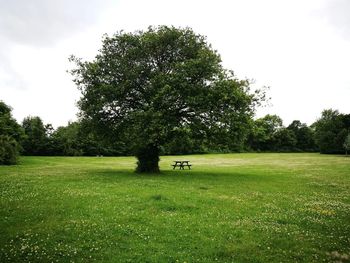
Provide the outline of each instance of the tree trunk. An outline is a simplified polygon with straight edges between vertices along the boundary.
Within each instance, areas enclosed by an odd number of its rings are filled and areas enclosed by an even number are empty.
[[[138,160],[137,165],[136,172],[141,173],[158,173],[160,172],[159,165],[159,147],[158,147],[154,145],[147,145],[138,149],[136,156]]]

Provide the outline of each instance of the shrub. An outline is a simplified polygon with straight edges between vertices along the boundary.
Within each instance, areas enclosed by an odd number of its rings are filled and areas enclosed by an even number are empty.
[[[0,165],[12,165],[17,163],[19,154],[18,148],[18,143],[14,139],[9,136],[5,135],[0,135]]]

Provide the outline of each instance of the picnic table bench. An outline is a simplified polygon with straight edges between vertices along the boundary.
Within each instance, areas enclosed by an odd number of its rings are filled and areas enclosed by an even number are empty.
[[[174,161],[173,168],[174,170],[177,167],[179,167],[180,170],[184,170],[184,167],[188,167],[189,171],[190,170],[192,165],[188,163],[190,162],[188,161]]]

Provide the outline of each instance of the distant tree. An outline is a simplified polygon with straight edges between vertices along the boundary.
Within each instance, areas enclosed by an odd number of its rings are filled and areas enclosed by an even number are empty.
[[[174,134],[180,129],[189,129],[194,137],[209,140],[218,136],[227,137],[234,142],[242,142],[247,134],[247,124],[252,116],[256,104],[262,98],[256,93],[249,93],[249,87],[250,83],[246,80],[239,80],[230,72],[226,71],[222,68],[220,56],[207,43],[205,37],[195,34],[190,28],[180,29],[172,27],[162,26],[132,33],[120,32],[111,37],[105,36],[99,53],[92,62],[85,62],[72,57],[78,67],[71,72],[75,77],[75,81],[82,93],[82,97],[78,104],[81,112],[81,117],[88,122],[103,136],[115,141],[121,141],[130,146],[138,161],[137,172],[159,172],[158,164],[161,147],[170,141]]]
[[[346,153],[346,155],[348,155],[348,151],[350,151],[350,133],[349,133],[346,138],[343,145]]]
[[[84,155],[93,156],[100,155],[109,156],[132,155],[130,147],[127,147],[123,141],[119,140],[111,140],[104,138],[101,134],[96,132],[89,124],[89,123],[83,120],[79,120],[79,127],[77,135],[79,138],[81,147]]]
[[[295,136],[296,140],[295,149],[299,151],[315,151],[316,147],[313,130],[304,123],[302,123],[298,120],[294,120],[287,128],[289,130],[293,132]]]
[[[176,133],[174,129],[172,138],[170,138],[168,142],[164,144],[162,148],[163,152],[161,153],[166,154],[177,155],[181,154],[185,154],[202,153],[206,151],[208,146],[205,141],[196,139],[189,129],[179,129]]]
[[[3,164],[9,165],[17,163],[20,149],[18,142],[22,141],[24,134],[22,129],[20,126],[12,116],[11,112],[11,108],[7,105],[4,102],[0,101],[0,165]]]
[[[51,137],[51,139],[53,142],[55,146],[55,151],[57,155],[74,156],[78,156],[83,155],[83,153],[80,141],[78,136],[79,130],[79,123],[75,122],[71,122],[66,126],[61,126],[56,129],[53,133]]]
[[[0,101],[0,135],[5,135],[9,136],[18,142],[19,142],[23,139],[24,135],[23,129],[21,127],[14,118],[13,118],[11,113],[12,109],[7,105],[4,102]]]
[[[53,151],[54,155],[73,156],[89,156],[104,155],[108,156],[123,155],[128,155],[128,152],[122,147],[122,143],[118,141],[111,143],[106,142],[100,138],[81,122],[77,121],[78,122],[69,122],[67,126],[61,126],[56,129],[50,136],[50,140],[53,146]]]
[[[296,147],[297,141],[297,139],[294,133],[290,130],[286,128],[281,128],[274,133],[272,140],[272,149],[275,151],[284,151],[282,152],[290,151],[294,151]]]
[[[315,135],[316,141],[321,153],[344,153],[343,143],[350,130],[350,114],[341,114],[336,110],[329,109],[323,111],[321,118],[316,121],[313,125],[315,129]]]
[[[40,117],[26,117],[22,123],[22,127],[25,133],[25,138],[23,141],[22,145],[25,155],[48,155],[48,150],[49,140],[48,135],[51,131],[52,126],[50,125],[45,126],[42,121]]]
[[[276,115],[271,115],[269,114],[261,118],[258,119],[253,122],[250,135],[248,141],[249,147],[257,151],[272,151],[276,150],[275,139],[275,135],[279,130],[283,128],[283,123],[280,117]]]
[[[12,165],[17,163],[18,162],[19,150],[19,146],[16,140],[13,138],[7,135],[0,135],[0,165]]]

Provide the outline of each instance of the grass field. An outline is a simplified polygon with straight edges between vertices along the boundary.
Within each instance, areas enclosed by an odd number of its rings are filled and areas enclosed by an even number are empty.
[[[162,174],[156,175],[138,175],[134,173],[135,159],[131,157],[108,158],[70,157],[22,157],[20,166],[0,166],[0,262],[350,262],[350,158],[315,154],[227,154],[223,155],[196,155],[181,157],[161,157]],[[193,171],[172,171],[170,164],[177,159],[188,159],[193,165]]]

